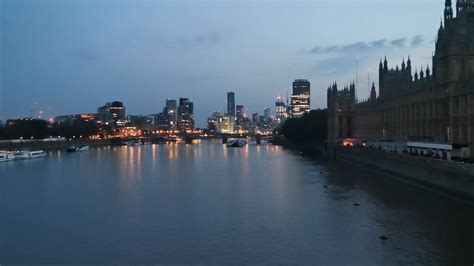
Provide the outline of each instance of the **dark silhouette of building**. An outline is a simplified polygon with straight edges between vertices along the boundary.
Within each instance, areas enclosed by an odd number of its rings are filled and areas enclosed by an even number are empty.
[[[235,100],[235,96],[234,92],[228,92],[227,95],[227,115],[230,116],[234,116],[235,118],[236,113]]]
[[[440,26],[436,43],[435,52],[432,58],[432,70],[427,66],[413,72],[411,59],[402,62],[400,67],[390,68],[387,59],[381,60],[379,66],[379,93],[378,98],[373,84],[370,97],[366,100],[357,102],[355,98],[355,88],[354,84],[342,90],[338,90],[336,83],[327,90],[328,112],[328,141],[333,142],[338,142],[342,139],[351,137],[363,140],[388,140],[399,141],[420,140],[438,142],[452,143],[455,147],[466,151],[463,156],[474,155],[474,49],[474,1],[466,0],[458,0],[456,7],[457,13],[454,17],[451,0],[446,0],[445,4],[444,21]]]

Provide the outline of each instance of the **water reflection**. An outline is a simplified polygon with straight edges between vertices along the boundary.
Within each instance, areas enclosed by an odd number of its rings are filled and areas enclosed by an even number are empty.
[[[227,148],[218,141],[203,141],[199,144],[189,145],[174,144],[133,147],[97,148],[84,153],[68,154],[54,151],[49,159],[0,164],[0,257],[1,261],[27,263],[31,262],[54,263],[72,261],[87,263],[109,261],[141,261],[214,264],[235,263],[240,264],[253,263],[334,264],[433,264],[468,265],[473,258],[474,224],[473,210],[432,194],[356,168],[340,165],[325,165],[314,162],[276,146],[250,144],[243,148]],[[381,233],[390,236],[390,240],[384,242],[377,238]]]

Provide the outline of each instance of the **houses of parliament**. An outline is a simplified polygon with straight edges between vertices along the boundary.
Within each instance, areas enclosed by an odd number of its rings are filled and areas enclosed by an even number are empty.
[[[427,68],[423,70],[413,72],[411,60],[403,61],[400,67],[390,68],[387,59],[379,64],[379,96],[373,83],[370,97],[363,101],[357,101],[355,95],[356,85],[352,84],[341,89],[335,83],[329,87],[327,93],[328,117],[328,142],[337,143],[346,138],[358,139],[363,141],[374,140],[387,140],[396,142],[419,141],[442,143],[450,143],[455,147],[466,151],[465,157],[474,156],[474,0],[457,0],[455,17],[452,0],[445,0],[444,21],[439,28],[435,51],[432,60],[432,69]]]

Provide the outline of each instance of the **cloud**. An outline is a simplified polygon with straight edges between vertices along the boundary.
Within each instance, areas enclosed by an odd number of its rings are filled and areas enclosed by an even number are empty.
[[[423,45],[424,40],[422,35],[418,35],[414,37],[413,38],[411,41],[411,46],[413,47],[417,47],[421,45],[422,43]]]
[[[403,38],[395,39],[390,42],[391,46],[397,48],[401,48],[405,47],[406,38],[405,37]]]
[[[309,53],[314,54],[334,54],[338,55],[359,54],[370,54],[385,49],[397,49],[406,48],[406,42],[410,38],[404,37],[402,38],[394,39],[390,40],[386,39],[381,39],[367,42],[361,41],[343,45],[316,46],[309,50]],[[419,46],[423,44],[424,40],[422,35],[418,35],[410,39],[410,43],[409,48],[414,48]]]
[[[377,48],[384,48],[387,42],[387,40],[386,39],[382,39],[380,40],[372,41],[371,44],[372,47]]]
[[[393,39],[381,39],[370,41],[359,41],[352,43],[341,45],[317,46],[312,48],[309,53],[316,56],[316,60],[312,65],[311,69],[316,72],[321,76],[333,78],[337,78],[348,73],[355,72],[356,66],[356,57],[360,66],[373,64],[373,60],[379,56],[382,52],[386,52],[390,50],[412,49],[424,44],[425,41],[422,35],[417,35],[413,37],[405,37]]]

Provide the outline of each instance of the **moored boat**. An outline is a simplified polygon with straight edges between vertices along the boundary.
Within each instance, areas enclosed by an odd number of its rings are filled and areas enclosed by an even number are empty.
[[[0,162],[11,161],[15,159],[15,155],[13,153],[5,151],[0,151]]]
[[[39,150],[35,151],[30,151],[29,154],[30,158],[28,159],[33,159],[42,158],[46,157],[47,154],[42,150]]]
[[[47,154],[42,150],[31,151],[27,150],[24,150],[20,151],[15,151],[11,153],[14,155],[14,160],[21,160],[34,159],[46,157]]]
[[[24,151],[16,151],[14,152],[15,160],[23,160],[30,159],[30,152],[28,151],[22,150]]]
[[[72,146],[65,151],[69,152],[80,152],[89,150],[89,146],[85,145],[81,146]]]
[[[244,140],[234,140],[236,141],[228,142],[226,146],[229,147],[242,147],[246,145],[248,143]]]

